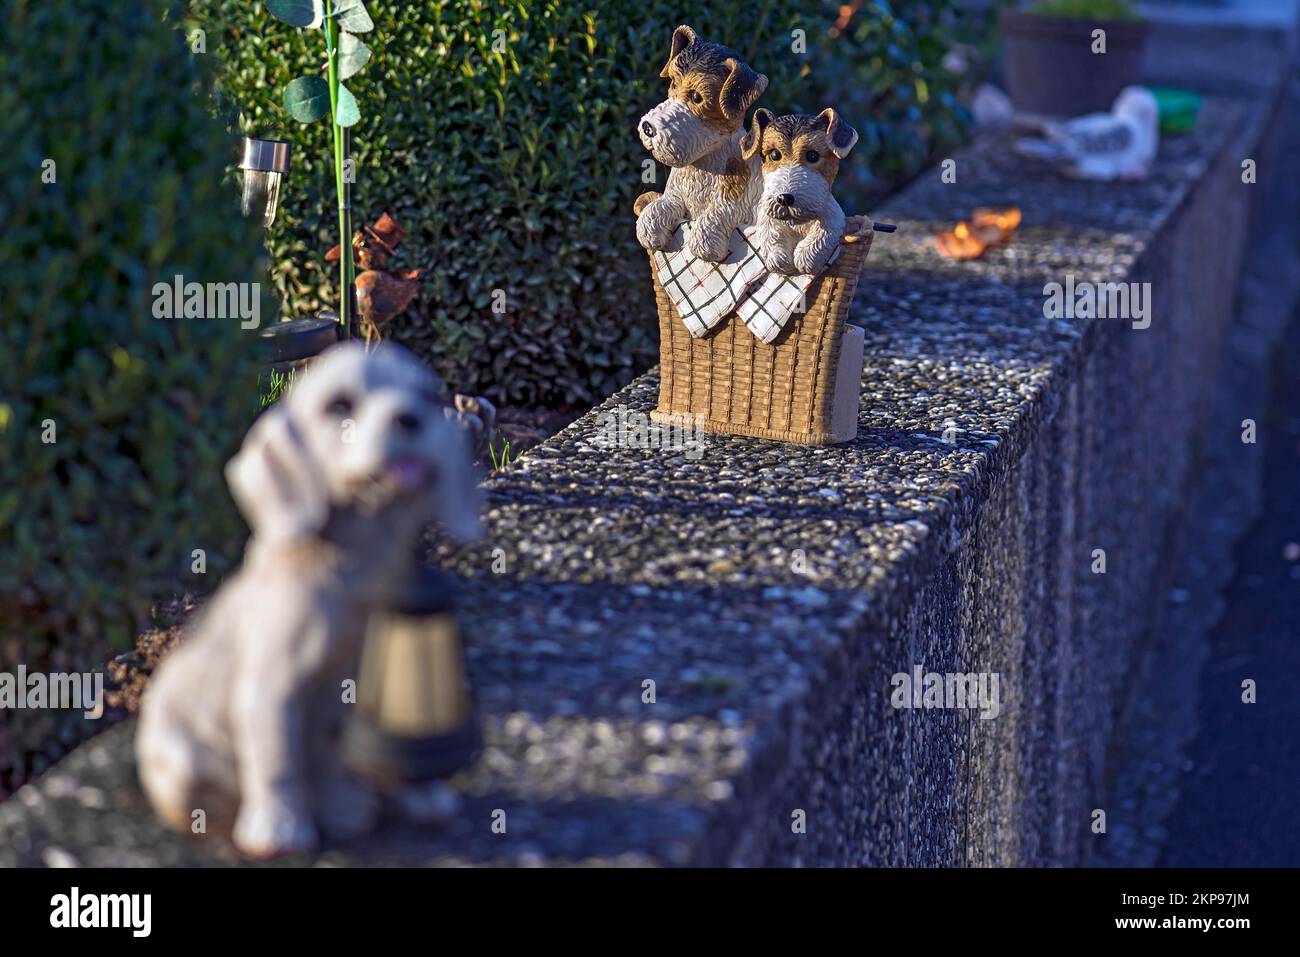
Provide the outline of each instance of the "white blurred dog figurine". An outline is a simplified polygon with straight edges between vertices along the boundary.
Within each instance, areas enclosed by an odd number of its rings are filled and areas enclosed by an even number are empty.
[[[669,97],[643,116],[639,124],[640,140],[656,161],[671,167],[663,195],[645,194],[637,201],[637,237],[641,245],[651,251],[666,249],[679,222],[689,220],[691,224],[686,241],[689,252],[700,259],[716,263],[726,259],[735,227],[752,223],[753,212],[761,187],[758,162],[742,158],[739,147],[746,112],[767,87],[768,77],[756,73],[728,48],[700,40],[689,26],[679,26],[673,33],[670,56],[660,76],[669,79]]]
[[[337,736],[347,709],[342,700],[343,681],[356,677],[368,613],[407,578],[417,538],[431,520],[461,540],[480,536],[480,498],[463,428],[456,422],[436,377],[411,354],[387,343],[368,353],[360,344],[344,344],[319,356],[281,402],[258,418],[226,472],[233,494],[253,530],[242,567],[215,595],[181,645],[162,664],[144,696],[136,746],[142,784],[161,817],[176,829],[189,832],[195,811],[204,810],[209,831],[232,829],[236,846],[248,856],[265,857],[314,848],[320,831],[342,840],[368,830],[379,810],[379,797],[342,767]]]
[[[760,256],[769,270],[787,275],[816,275],[823,270],[843,237],[846,217],[830,191],[840,163],[858,140],[858,133],[829,108],[819,114],[774,116],[769,110],[756,109],[750,129],[740,145],[743,157],[761,157],[763,184],[755,220]]]

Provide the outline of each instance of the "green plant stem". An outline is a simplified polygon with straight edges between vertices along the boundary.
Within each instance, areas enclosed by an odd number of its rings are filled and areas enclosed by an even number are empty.
[[[351,214],[349,193],[345,179],[345,132],[337,123],[339,84],[338,66],[339,28],[333,14],[333,0],[325,0],[325,33],[327,49],[328,72],[334,152],[336,186],[340,240],[340,266],[339,270],[340,298],[339,315],[343,339],[350,338],[350,316],[352,281]]]

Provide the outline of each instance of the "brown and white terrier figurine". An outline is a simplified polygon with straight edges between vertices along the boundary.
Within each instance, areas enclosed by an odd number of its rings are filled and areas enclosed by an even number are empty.
[[[728,48],[699,40],[693,28],[679,25],[673,34],[669,58],[660,75],[669,80],[668,98],[644,115],[639,122],[640,140],[656,161],[671,167],[664,193],[644,205],[638,200],[637,240],[649,251],[666,249],[679,222],[689,220],[691,224],[686,243],[692,256],[715,263],[726,259],[735,227],[751,223],[761,188],[760,163],[743,158],[739,148],[746,112],[766,88],[768,77],[756,73]]]
[[[749,131],[740,145],[745,158],[762,157],[762,190],[755,218],[760,255],[769,270],[788,275],[816,275],[824,269],[845,232],[845,214],[830,192],[841,162],[858,140],[858,133],[844,121],[831,107],[816,115],[786,115],[778,117],[762,108],[755,111]]]

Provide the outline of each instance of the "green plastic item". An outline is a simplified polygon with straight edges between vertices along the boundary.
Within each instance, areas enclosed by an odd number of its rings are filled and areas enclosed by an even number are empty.
[[[1162,87],[1149,87],[1157,102],[1159,115],[1159,128],[1161,133],[1184,133],[1194,128],[1203,97],[1193,92],[1179,89]]]

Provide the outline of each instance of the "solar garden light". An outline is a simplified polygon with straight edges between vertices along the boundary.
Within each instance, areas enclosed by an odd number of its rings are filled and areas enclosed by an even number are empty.
[[[285,141],[244,137],[243,152],[239,167],[243,172],[242,213],[247,218],[260,217],[264,228],[270,228],[276,215],[282,179],[290,170],[290,144]],[[339,339],[339,324],[336,317],[319,316],[272,323],[258,333],[264,343],[264,361],[273,366],[289,366],[315,356]]]
[[[290,171],[290,144],[286,141],[257,139],[245,137],[243,141],[243,157],[239,167],[243,172],[242,212],[245,217],[262,216],[264,227],[270,228],[276,215],[282,177]]]
[[[343,82],[358,73],[371,57],[372,50],[357,37],[373,30],[374,24],[362,0],[266,0],[266,10],[282,22],[297,28],[321,31],[325,56],[325,77],[314,70],[289,82],[285,89],[284,104],[288,114],[301,123],[311,123],[329,117],[332,126],[340,249],[348,251],[352,235],[351,218],[348,129],[359,121],[360,113],[356,98]],[[352,255],[341,255],[339,261],[339,319],[343,338],[350,337],[354,273]]]
[[[466,678],[459,628],[452,610],[450,582],[435,569],[418,569],[389,606],[371,613],[358,679],[355,710],[344,729],[343,759],[353,771],[382,785],[432,781],[449,776],[472,762],[483,745]]]

